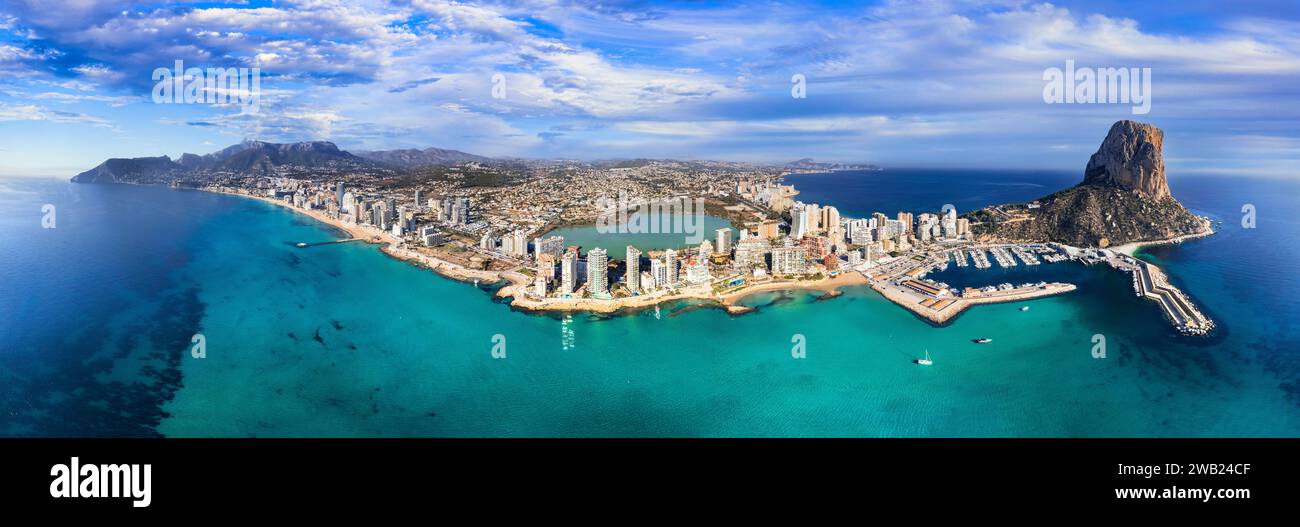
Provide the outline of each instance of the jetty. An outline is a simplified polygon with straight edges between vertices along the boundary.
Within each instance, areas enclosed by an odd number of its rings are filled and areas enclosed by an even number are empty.
[[[891,301],[909,310],[918,316],[935,324],[941,325],[946,323],[968,308],[977,305],[1022,301],[1065,293],[1076,290],[1076,285],[1065,283],[1049,283],[1027,284],[1017,287],[1005,288],[994,288],[990,291],[968,288],[958,294],[915,280],[897,282],[887,281],[873,281],[871,287]]]
[[[1135,295],[1156,302],[1161,308],[1163,313],[1179,332],[1185,335],[1206,335],[1215,327],[1215,323],[1198,309],[1186,294],[1170,283],[1168,277],[1159,267],[1127,255],[1113,253],[1106,259],[1111,266],[1131,273]]]
[[[346,243],[355,241],[359,241],[359,238],[345,238],[347,239],[342,239],[320,242],[299,242],[293,245],[299,248],[305,248],[325,245]]]

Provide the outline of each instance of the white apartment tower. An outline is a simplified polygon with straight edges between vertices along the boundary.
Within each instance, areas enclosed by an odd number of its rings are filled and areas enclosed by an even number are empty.
[[[800,202],[796,202],[791,210],[791,222],[790,237],[798,239],[809,233],[811,229],[808,223],[805,205]]]
[[[569,294],[575,291],[577,283],[577,256],[576,252],[569,251],[564,253],[561,260],[561,281],[560,294]]]
[[[717,253],[724,254],[730,254],[732,247],[732,230],[729,228],[723,228],[716,231],[715,240],[715,249]]]
[[[587,259],[588,283],[588,291],[590,295],[603,294],[609,293],[608,280],[608,258],[607,253],[604,249],[598,248],[593,248],[588,252]]]
[[[636,293],[640,293],[640,263],[641,251],[630,245],[626,247],[626,261],[625,284],[629,291]]]

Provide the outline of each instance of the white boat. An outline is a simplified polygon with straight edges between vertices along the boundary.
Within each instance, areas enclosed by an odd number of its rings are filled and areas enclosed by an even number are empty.
[[[923,365],[927,366],[932,365],[932,361],[928,353],[928,348],[925,352],[925,358],[915,360],[915,363],[919,365]]]
[[[658,304],[655,305],[655,310],[654,315],[657,320],[661,319],[661,315],[660,308]]]
[[[295,245],[300,248],[307,247],[308,244],[304,242],[300,242]]]
[[[1026,311],[1030,309],[1029,306],[1022,306],[1020,309],[1020,311]]]

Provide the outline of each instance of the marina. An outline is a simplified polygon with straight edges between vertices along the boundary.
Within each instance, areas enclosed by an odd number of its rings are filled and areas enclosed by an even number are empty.
[[[957,289],[946,283],[926,278],[927,273],[945,270],[950,259],[960,267],[967,267],[965,254],[969,253],[977,269],[987,269],[992,267],[985,254],[992,253],[1003,269],[1017,266],[1012,254],[1018,255],[1029,265],[1038,265],[1040,261],[1032,251],[1043,251],[1047,254],[1059,254],[1058,249],[1046,246],[998,245],[1000,246],[960,249],[896,259],[861,273],[870,280],[872,288],[894,303],[935,324],[945,324],[969,307],[976,305],[1020,301],[1065,293],[1077,289],[1073,284],[1043,281],[1014,285],[1010,283]],[[979,339],[977,343],[988,342],[992,339]]]
[[[877,292],[920,317],[936,324],[944,324],[972,305],[1026,300],[1068,292],[1077,288],[1073,284],[1041,281],[1034,283],[1007,283],[958,289],[926,277],[929,272],[946,270],[951,260],[959,268],[968,268],[967,253],[977,269],[993,268],[986,255],[991,253],[1001,268],[1010,269],[1022,262],[1027,266],[1074,261],[1087,265],[1102,263],[1132,274],[1134,294],[1157,303],[1176,330],[1185,335],[1204,335],[1213,330],[1215,324],[1197,308],[1188,296],[1171,284],[1164,272],[1156,266],[1128,255],[1105,249],[1083,249],[1057,244],[1005,244],[957,249],[896,259],[862,272]],[[1030,307],[1026,305],[1018,310],[1026,312]]]
[[[1038,257],[1032,251],[1020,246],[1013,246],[1011,250],[1025,265],[1032,266],[1040,265],[1041,263]]]
[[[966,256],[964,252],[960,250],[956,250],[954,251],[950,251],[951,258],[953,259],[957,267],[963,268],[968,267],[968,262]]]
[[[1014,267],[1018,264],[1016,262],[1004,247],[994,247],[988,251],[993,254],[995,259],[1001,267],[1005,268]]]

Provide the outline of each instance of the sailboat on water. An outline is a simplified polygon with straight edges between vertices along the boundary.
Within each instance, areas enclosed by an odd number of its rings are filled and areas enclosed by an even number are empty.
[[[927,366],[932,365],[932,361],[928,353],[928,348],[925,352],[925,357],[922,359],[918,359],[914,361],[916,364],[921,365]]]

